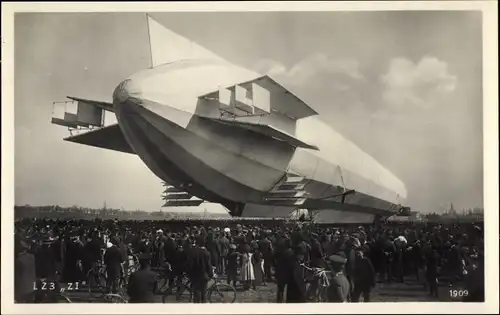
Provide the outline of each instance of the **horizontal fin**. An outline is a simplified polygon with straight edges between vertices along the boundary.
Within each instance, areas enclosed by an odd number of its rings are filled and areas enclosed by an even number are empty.
[[[195,207],[200,205],[205,201],[198,199],[189,199],[187,200],[167,200],[163,206],[164,207],[180,207],[184,206],[191,207]]]
[[[109,126],[77,135],[66,138],[64,140],[71,142],[92,146],[100,148],[112,150],[126,153],[135,154],[135,152],[131,146],[127,142],[118,124],[114,124]]]
[[[214,118],[202,117],[207,119],[224,124],[230,125],[236,127],[245,129],[262,134],[266,136],[280,140],[286,142],[294,147],[298,147],[315,150],[319,150],[316,146],[308,144],[300,140],[294,136],[284,132],[272,126],[254,123],[239,121],[230,119],[220,118]]]

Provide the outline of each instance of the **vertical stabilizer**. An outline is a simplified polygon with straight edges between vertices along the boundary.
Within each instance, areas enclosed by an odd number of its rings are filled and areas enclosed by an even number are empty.
[[[168,29],[159,23],[148,15],[146,15],[147,21],[149,39],[151,56],[151,67],[155,67],[159,65],[181,60],[196,59],[213,59],[225,61],[223,58],[210,51],[203,47]]]

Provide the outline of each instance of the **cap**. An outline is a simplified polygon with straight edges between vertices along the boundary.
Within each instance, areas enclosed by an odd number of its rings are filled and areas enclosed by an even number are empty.
[[[231,244],[230,243],[229,248],[234,249],[238,248],[237,247],[235,244]]]
[[[332,255],[328,258],[330,262],[340,264],[346,264],[347,260],[347,259],[339,255]]]
[[[230,228],[229,227],[225,227],[227,228],[224,228],[224,232],[229,233],[230,232]]]

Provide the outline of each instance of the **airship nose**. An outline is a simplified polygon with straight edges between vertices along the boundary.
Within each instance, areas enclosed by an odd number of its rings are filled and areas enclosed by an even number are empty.
[[[119,84],[115,89],[113,93],[113,102],[115,107],[126,102],[130,97],[131,96],[130,89],[131,85],[131,81],[132,80],[128,79]]]

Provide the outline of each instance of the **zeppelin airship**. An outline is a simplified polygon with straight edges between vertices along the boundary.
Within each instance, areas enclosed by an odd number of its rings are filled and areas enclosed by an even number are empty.
[[[67,101],[53,104],[76,104],[76,110],[52,117],[52,123],[80,131],[64,139],[71,142],[137,155],[148,168],[166,184],[165,206],[198,206],[203,202],[220,203],[233,216],[256,217],[285,217],[298,209],[316,210],[318,221],[340,222],[369,222],[396,214],[401,210],[407,194],[404,184],[382,165],[323,121],[317,112],[287,88],[267,74],[253,71],[234,64],[203,47],[168,29],[152,18],[146,16],[150,48],[150,67],[123,80],[110,94],[112,101],[106,102],[69,96]],[[104,125],[105,112],[115,113],[117,124]]]

